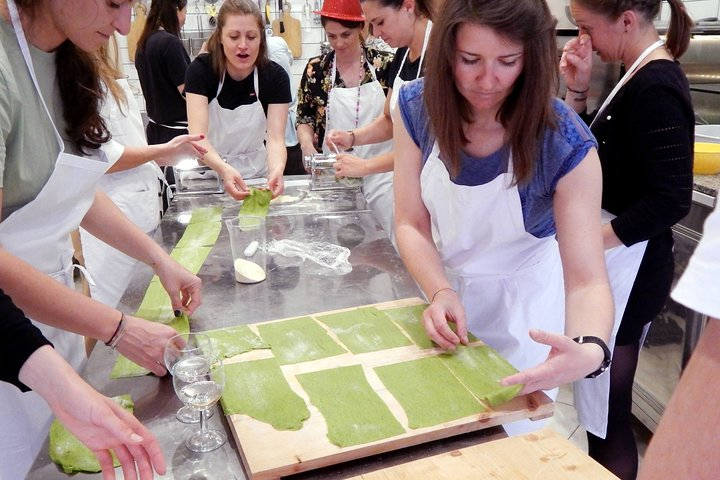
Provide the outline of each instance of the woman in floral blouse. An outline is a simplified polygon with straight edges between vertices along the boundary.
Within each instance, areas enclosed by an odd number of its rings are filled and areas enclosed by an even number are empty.
[[[328,122],[332,122],[332,127],[347,130],[360,126],[376,118],[368,112],[377,108],[376,94],[382,90],[380,110],[387,90],[388,68],[394,54],[365,47],[360,35],[365,22],[358,0],[326,0],[319,14],[332,49],[329,53],[311,58],[308,62],[299,87],[296,124],[303,155],[307,156],[325,150],[326,154],[334,151],[331,145],[323,145]]]

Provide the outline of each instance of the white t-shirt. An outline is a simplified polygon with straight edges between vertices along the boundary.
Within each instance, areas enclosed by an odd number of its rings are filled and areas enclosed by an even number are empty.
[[[715,210],[706,219],[704,226],[703,236],[689,262],[685,271],[671,295],[674,300],[702,314],[716,318],[720,318],[720,209],[716,206]]]

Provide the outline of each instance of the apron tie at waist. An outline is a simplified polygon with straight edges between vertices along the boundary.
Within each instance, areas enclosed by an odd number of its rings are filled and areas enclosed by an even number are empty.
[[[60,270],[49,274],[50,277],[63,283],[72,288],[72,281],[75,268],[79,271],[91,286],[96,286],[95,282],[88,270],[83,266],[79,264],[73,263],[73,259],[74,251],[71,249],[62,254],[61,262],[61,266]]]
[[[159,126],[171,129],[182,130],[187,130],[188,128],[188,122],[182,122],[184,121],[177,122],[177,125],[170,125],[159,123],[153,120],[152,118],[148,117],[149,122]]]

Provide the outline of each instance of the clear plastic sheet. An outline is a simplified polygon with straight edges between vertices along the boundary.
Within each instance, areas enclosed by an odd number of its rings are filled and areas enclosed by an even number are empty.
[[[288,239],[274,240],[267,244],[267,253],[274,255],[280,255],[288,257],[297,257],[304,261],[308,260],[321,267],[316,273],[321,274],[331,274],[344,275],[352,271],[352,266],[348,260],[351,251],[346,247],[327,242],[300,242]]]

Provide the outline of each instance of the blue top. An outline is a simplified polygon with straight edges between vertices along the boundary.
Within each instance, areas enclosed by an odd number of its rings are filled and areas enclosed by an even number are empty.
[[[556,234],[552,208],[552,198],[559,180],[576,166],[587,154],[592,147],[598,147],[589,129],[576,113],[559,99],[555,99],[552,104],[557,118],[557,129],[549,129],[545,132],[541,156],[537,160],[534,173],[529,182],[518,186],[526,231],[536,237],[541,238]],[[399,93],[399,106],[404,124],[414,142],[422,150],[423,166],[433,149],[434,137],[430,131],[430,125],[423,99],[424,81],[422,78],[403,85]],[[452,180],[456,185],[473,186],[483,185],[508,172],[509,145],[505,145],[497,151],[486,157],[481,158],[469,156],[462,151],[460,173]]]

